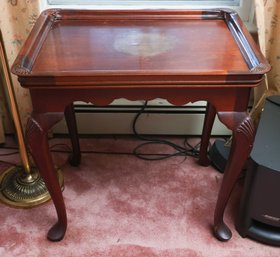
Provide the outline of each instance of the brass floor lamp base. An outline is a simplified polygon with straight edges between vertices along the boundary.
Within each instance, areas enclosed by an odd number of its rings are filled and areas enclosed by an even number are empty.
[[[23,166],[15,166],[6,170],[0,177],[0,201],[8,205],[15,207],[26,208],[30,208],[36,206],[45,202],[51,199],[44,182],[36,168],[31,168],[31,173],[29,174],[26,173]],[[64,189],[64,181],[61,169],[57,169],[57,174],[61,188]]]

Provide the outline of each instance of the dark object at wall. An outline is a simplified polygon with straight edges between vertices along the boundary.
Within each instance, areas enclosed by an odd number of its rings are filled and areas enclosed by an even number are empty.
[[[226,142],[223,140],[217,139],[211,147],[208,154],[212,164],[219,172],[224,173],[230,150],[230,147],[225,145]]]
[[[280,192],[280,96],[273,96],[267,98],[258,129],[252,152],[251,153],[250,164],[248,168],[241,200],[239,213],[236,224],[236,229],[242,237],[249,237],[267,244],[280,246],[280,206],[279,202]]]

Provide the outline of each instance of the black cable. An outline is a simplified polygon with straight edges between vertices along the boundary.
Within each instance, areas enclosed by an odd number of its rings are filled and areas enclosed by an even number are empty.
[[[0,154],[0,158],[2,156],[8,156],[12,155],[19,154],[19,151],[14,151],[16,152],[4,153]]]
[[[14,163],[2,160],[0,160],[0,163],[9,164],[7,165],[13,166],[17,166],[18,164],[19,163]]]
[[[175,156],[187,156],[198,157],[198,155],[199,151],[195,147],[191,146],[185,139],[184,146],[185,147],[183,147],[168,140],[153,138],[149,138],[138,133],[136,128],[136,124],[139,118],[144,111],[147,106],[148,102],[149,101],[145,101],[143,105],[135,117],[133,121],[133,123],[132,127],[134,135],[135,135],[140,139],[147,142],[141,144],[134,148],[133,152],[136,157],[141,159],[148,160],[161,160],[169,158]],[[156,157],[146,157],[145,158],[146,154],[140,153],[137,151],[144,146],[150,145],[151,144],[162,144],[167,145],[174,149],[175,151],[174,153],[164,154],[152,154],[158,156]],[[189,149],[186,148],[189,147]],[[151,156],[153,155],[148,155]]]
[[[18,150],[18,147],[14,146],[1,146],[0,148],[3,149],[9,149],[14,150]]]

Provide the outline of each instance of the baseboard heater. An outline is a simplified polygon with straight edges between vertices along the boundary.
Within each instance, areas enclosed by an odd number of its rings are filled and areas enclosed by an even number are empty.
[[[149,104],[143,111],[137,122],[137,129],[141,134],[160,135],[201,135],[206,107],[205,104],[201,104],[197,105],[193,104],[189,104],[182,106],[175,106],[167,104]],[[79,134],[111,134],[115,135],[122,134],[132,134],[132,124],[135,117],[141,110],[143,106],[143,102],[138,104],[113,104],[106,106],[97,106],[90,104],[75,104],[75,110],[78,127]],[[229,135],[230,131],[216,119],[212,133],[214,135]],[[61,134],[67,133],[67,129],[64,120],[54,127],[54,133]]]

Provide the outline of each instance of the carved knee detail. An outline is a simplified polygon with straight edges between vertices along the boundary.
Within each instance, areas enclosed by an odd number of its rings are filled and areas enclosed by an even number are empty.
[[[249,147],[252,148],[255,135],[255,128],[252,120],[251,117],[248,116],[240,123],[235,132],[235,136],[237,136],[237,137],[242,135],[247,142],[249,142]]]

